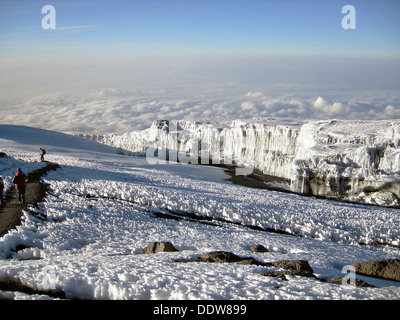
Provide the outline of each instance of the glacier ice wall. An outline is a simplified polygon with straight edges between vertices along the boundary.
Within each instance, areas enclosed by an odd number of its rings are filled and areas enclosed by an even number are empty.
[[[286,179],[290,182],[291,191],[304,194],[333,197],[351,201],[364,202],[380,205],[400,206],[400,120],[360,121],[346,120],[308,121],[276,119],[253,119],[251,120],[237,120],[225,123],[221,122],[174,121],[162,120],[154,121],[149,129],[118,135],[90,136],[89,138],[108,145],[148,155],[149,161],[167,160],[194,163],[234,164],[237,168],[236,174],[250,174],[255,169],[265,174]]]

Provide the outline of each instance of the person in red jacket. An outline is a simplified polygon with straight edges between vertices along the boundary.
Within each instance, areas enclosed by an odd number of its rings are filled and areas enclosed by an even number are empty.
[[[19,203],[25,203],[25,196],[26,184],[27,176],[22,172],[21,168],[18,168],[17,171],[18,172],[14,175],[13,182],[16,188],[18,193]]]

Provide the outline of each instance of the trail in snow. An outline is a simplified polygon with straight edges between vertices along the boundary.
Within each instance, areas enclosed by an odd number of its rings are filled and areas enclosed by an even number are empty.
[[[22,211],[27,209],[28,205],[38,206],[37,204],[44,201],[48,191],[48,185],[42,182],[40,179],[50,171],[55,170],[60,167],[56,164],[47,162],[43,167],[27,174],[26,199],[25,204],[21,204],[16,200],[17,198],[15,188],[12,186],[7,190],[4,203],[0,208],[0,238],[10,230],[21,224],[21,216],[23,215]]]

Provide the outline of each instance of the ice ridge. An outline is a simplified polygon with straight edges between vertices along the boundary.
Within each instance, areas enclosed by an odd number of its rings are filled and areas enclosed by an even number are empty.
[[[296,120],[260,118],[248,120],[236,120],[228,122],[161,120],[155,120],[147,130],[134,131],[120,135],[81,135],[84,137],[108,145],[137,153],[145,154],[149,160],[154,162],[171,161],[198,164],[231,164],[237,166],[236,174],[249,174],[256,169],[264,174],[287,179],[292,191],[303,194],[338,198],[346,200],[388,206],[400,206],[400,120],[325,120]]]

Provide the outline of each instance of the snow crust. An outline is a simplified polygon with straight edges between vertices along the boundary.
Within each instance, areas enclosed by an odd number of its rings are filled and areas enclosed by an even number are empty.
[[[11,158],[0,158],[0,175],[7,181],[11,180],[11,167],[21,166],[27,173],[43,165],[37,161],[39,147],[46,145],[47,160],[59,163],[61,168],[48,174],[45,179],[53,191],[39,207],[30,209],[48,217],[45,221],[25,210],[23,224],[0,239],[0,279],[17,278],[30,287],[44,289],[49,287],[65,291],[68,298],[91,299],[361,299],[400,299],[399,283],[368,278],[368,282],[379,288],[358,288],[326,283],[312,278],[290,277],[289,281],[263,276],[258,274],[271,268],[247,265],[200,263],[177,263],[173,260],[195,258],[206,252],[218,250],[229,251],[241,256],[251,256],[263,262],[283,260],[308,260],[316,275],[322,279],[343,276],[342,268],[355,262],[400,257],[399,248],[367,246],[358,243],[383,243],[400,246],[400,215],[397,209],[339,202],[265,190],[251,189],[226,182],[227,176],[221,168],[168,163],[150,164],[146,158],[119,155],[109,148],[99,150],[99,145],[82,139],[75,140],[75,145],[62,147],[62,141],[54,145],[54,136],[48,131],[39,139],[30,130],[29,141],[24,145],[24,136],[18,136],[18,128],[7,129],[9,136],[5,138],[0,134],[0,146]],[[226,223],[203,224],[189,219],[175,220],[159,218],[155,213],[167,213],[166,209],[226,220]],[[147,255],[139,253],[140,249],[155,241],[170,241],[180,252]],[[22,299],[49,299],[45,296],[28,296],[0,291],[0,296]],[[245,225],[283,230],[294,235],[285,235],[249,229]],[[262,244],[268,249],[268,253],[253,253],[248,249],[255,244]],[[26,249],[15,251],[22,244]]]
[[[131,132],[121,135],[85,136],[102,143],[135,152],[144,153],[148,156],[166,160],[195,163],[206,163],[210,160],[217,164],[234,164],[242,168],[237,171],[239,175],[252,173],[255,168],[265,174],[286,179],[290,182],[290,190],[304,194],[326,196],[379,205],[400,206],[400,120],[386,121],[314,120],[292,120],[260,118],[250,120],[238,120],[222,122],[174,121],[163,120],[155,121],[149,129]]]

